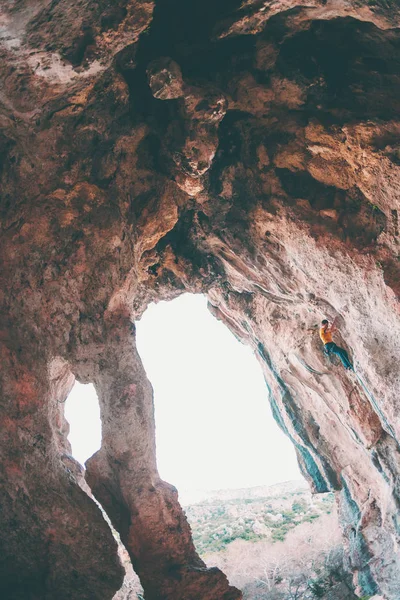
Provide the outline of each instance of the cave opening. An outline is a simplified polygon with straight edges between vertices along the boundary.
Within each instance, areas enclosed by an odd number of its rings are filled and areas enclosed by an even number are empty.
[[[268,391],[260,366],[250,348],[239,342],[224,324],[216,319],[207,308],[207,298],[201,295],[184,294],[173,300],[150,305],[136,325],[136,340],[139,352],[154,391],[158,469],[162,478],[177,487],[180,500],[191,526],[196,550],[209,567],[217,567],[225,571],[231,584],[243,590],[245,598],[251,598],[259,571],[280,561],[283,554],[292,548],[283,581],[289,580],[299,567],[299,551],[310,538],[316,555],[336,551],[341,560],[340,532],[331,493],[314,499],[301,476],[292,444],[275,423],[268,403]],[[65,415],[70,424],[69,439],[74,457],[82,464],[101,446],[100,409],[94,386],[76,383],[66,403]],[[117,535],[120,556],[126,572],[123,588],[115,595],[114,600],[123,600],[127,588],[139,598],[143,592],[125,548]],[[215,535],[201,535],[204,518],[216,529]],[[238,556],[245,557],[245,569],[237,567]],[[270,586],[285,587],[278,578]],[[272,497],[264,497],[267,488],[271,489]],[[310,556],[310,543],[304,551]],[[237,529],[243,520],[243,531]]]
[[[184,294],[173,300],[150,305],[136,326],[137,346],[147,374],[153,386],[156,424],[157,461],[161,477],[176,486],[184,497],[198,490],[241,488],[273,484],[288,480],[301,478],[293,446],[274,421],[268,402],[268,393],[260,366],[249,348],[239,342],[229,330],[208,311],[206,298],[202,295]],[[101,446],[101,425],[99,404],[94,385],[76,382],[65,404],[65,415],[70,426],[69,437],[74,458],[83,465]],[[280,461],[270,460],[275,455],[280,455]]]
[[[76,381],[65,403],[65,416],[70,426],[68,438],[71,445],[73,457],[82,465],[101,447],[101,442],[102,438],[99,401],[93,384],[82,384]]]
[[[162,478],[176,486],[182,495],[189,491],[249,487],[272,484],[301,477],[292,445],[273,420],[268,401],[268,394],[260,366],[250,348],[240,343],[228,329],[208,311],[206,298],[201,295],[183,294],[174,300],[151,305],[137,324],[137,345],[146,371],[154,389],[158,469]],[[270,460],[275,455],[280,455],[280,461]]]

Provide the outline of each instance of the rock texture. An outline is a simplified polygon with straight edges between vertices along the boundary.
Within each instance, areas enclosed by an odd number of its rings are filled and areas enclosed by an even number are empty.
[[[159,479],[155,462],[152,392],[135,349],[134,323],[152,300],[169,299],[185,291],[208,293],[211,310],[243,341],[253,347],[263,367],[275,418],[294,443],[303,471],[316,491],[336,490],[352,567],[360,596],[375,594],[389,600],[400,598],[399,514],[400,266],[399,221],[400,199],[400,8],[387,0],[231,0],[97,1],[4,0],[0,2],[0,87],[1,345],[0,592],[9,599],[111,598],[123,581],[115,541],[97,506],[84,492],[70,458],[61,406],[75,378],[94,382],[100,398],[103,424],[103,447],[88,463],[87,480],[127,547],[149,600],[231,600],[241,597],[218,569],[207,569],[196,554],[174,488]],[[337,317],[344,344],[355,360],[357,376],[328,361],[322,353],[316,325],[324,317]]]

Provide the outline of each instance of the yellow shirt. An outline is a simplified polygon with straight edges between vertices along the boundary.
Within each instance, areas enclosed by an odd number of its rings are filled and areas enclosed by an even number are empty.
[[[329,328],[325,329],[324,327],[321,327],[319,331],[321,340],[322,340],[324,344],[330,343],[333,342],[332,335],[332,334]]]

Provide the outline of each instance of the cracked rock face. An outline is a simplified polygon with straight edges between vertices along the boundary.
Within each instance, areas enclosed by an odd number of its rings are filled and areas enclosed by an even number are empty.
[[[109,599],[121,587],[123,575],[114,538],[97,505],[86,493],[80,470],[71,458],[62,404],[76,379],[95,383],[101,406],[103,437],[101,450],[87,462],[86,481],[120,534],[150,600],[233,600],[241,597],[218,569],[208,569],[197,555],[174,487],[160,480],[156,469],[152,391],[135,348],[135,323],[150,301],[168,300],[185,291],[208,294],[210,310],[255,351],[264,371],[274,416],[294,444],[302,470],[316,492],[336,490],[352,570],[359,594],[397,600],[400,596],[400,468],[399,457],[400,325],[399,321],[400,269],[400,8],[389,0],[163,1],[120,0],[116,2],[4,0],[0,2],[0,137],[1,289],[0,584],[1,597],[18,600]],[[335,340],[350,351],[357,373],[349,373],[323,355],[318,333],[320,320],[337,318],[340,333]]]

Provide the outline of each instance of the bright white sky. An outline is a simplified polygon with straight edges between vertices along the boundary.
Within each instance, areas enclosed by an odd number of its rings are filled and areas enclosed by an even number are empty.
[[[158,465],[161,477],[181,490],[204,490],[248,487],[273,484],[288,480],[301,479],[293,447],[274,421],[269,407],[267,390],[260,366],[249,348],[239,343],[226,327],[209,313],[205,296],[185,294],[172,301],[150,306],[137,326],[137,344],[147,373],[154,389]],[[66,416],[71,426],[70,439],[75,457],[82,463],[99,448],[101,439],[98,404],[93,387],[76,384],[66,404]]]

